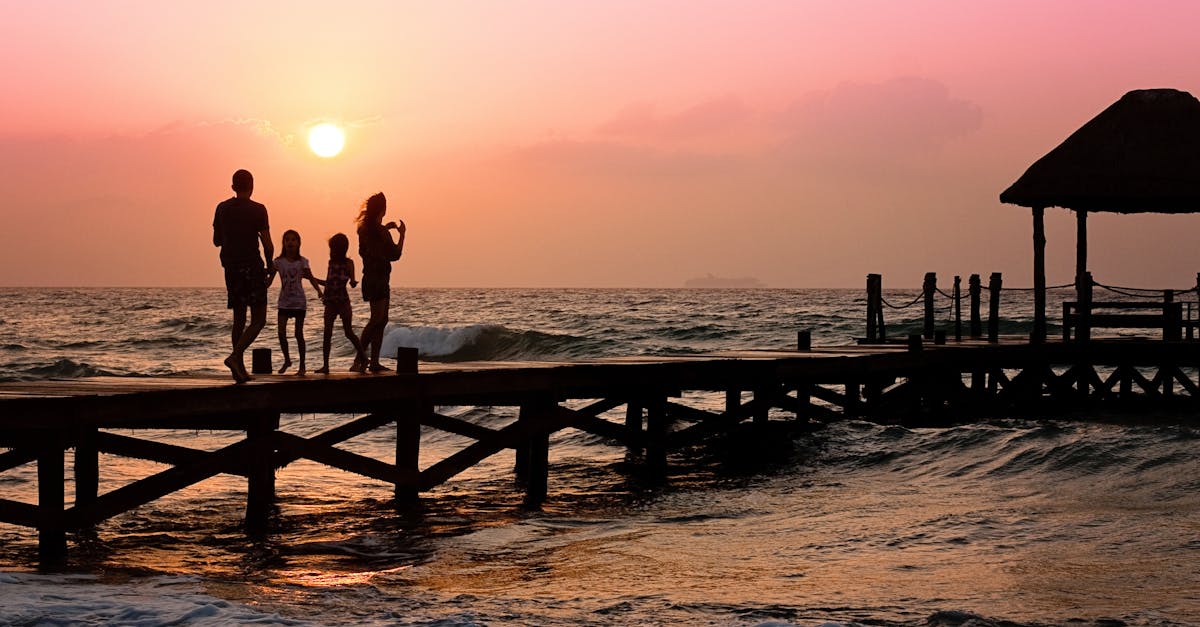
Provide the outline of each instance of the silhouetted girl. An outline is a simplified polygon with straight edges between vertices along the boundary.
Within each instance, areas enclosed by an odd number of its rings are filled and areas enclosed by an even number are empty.
[[[303,330],[307,304],[307,299],[302,282],[303,279],[309,279],[320,298],[322,294],[318,281],[312,276],[308,260],[300,254],[301,238],[295,230],[288,230],[282,235],[282,255],[274,259],[274,269],[279,275],[281,282],[280,291],[277,303],[278,313],[278,334],[284,361],[278,373],[283,374],[292,364],[288,348],[286,324],[289,318],[295,320],[294,327],[299,359],[298,375],[304,375],[306,371],[305,362],[306,347]],[[273,272],[268,280],[268,284],[274,280]]]
[[[329,359],[334,322],[340,316],[345,334],[356,350],[355,367],[360,373],[367,363],[367,358],[360,343],[352,328],[352,309],[346,286],[348,282],[351,288],[357,286],[354,261],[347,257],[349,241],[346,235],[339,233],[329,239],[330,255],[326,279],[318,282],[325,285],[323,351],[324,365],[315,372],[325,374],[329,373]]]

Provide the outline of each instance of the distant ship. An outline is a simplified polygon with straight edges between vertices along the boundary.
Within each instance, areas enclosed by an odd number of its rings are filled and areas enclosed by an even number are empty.
[[[689,279],[684,284],[684,288],[763,288],[767,286],[763,282],[756,278],[750,277],[719,277],[715,276],[710,273],[704,277]]]

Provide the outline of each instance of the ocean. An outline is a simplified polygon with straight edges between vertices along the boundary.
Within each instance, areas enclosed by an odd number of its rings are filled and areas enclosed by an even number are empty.
[[[35,531],[0,523],[0,624],[29,625],[911,625],[1200,625],[1200,426],[1193,415],[1094,415],[1003,417],[945,428],[907,428],[847,420],[767,444],[718,440],[672,455],[666,481],[649,480],[626,451],[570,429],[552,437],[548,500],[538,509],[526,508],[512,475],[512,455],[497,455],[427,494],[416,508],[397,510],[390,501],[391,486],[307,462],[294,463],[278,473],[279,503],[268,538],[250,541],[241,528],[246,481],[222,475],[107,521],[92,532],[70,536],[71,562],[65,573],[37,572]],[[792,347],[798,330],[810,330],[816,345],[844,345],[865,334],[864,290],[446,289],[395,289],[384,351],[416,345],[423,361],[568,361],[604,356],[697,354],[715,350]],[[99,376],[141,377],[222,372],[230,334],[222,289],[1,289],[0,294],[0,381]],[[103,458],[102,492],[161,468],[153,463]],[[1028,292],[1005,291],[1003,334],[1028,332],[1032,310]],[[0,498],[35,501],[36,474],[32,464],[0,475]],[[384,428],[346,443],[348,450],[387,459],[394,452],[394,434]],[[427,430],[422,441],[422,465],[462,446],[460,437]],[[890,336],[920,330],[920,306],[885,310]],[[338,415],[284,415],[285,428],[307,436],[337,423]],[[164,440],[207,449],[232,441],[226,434],[201,432],[155,434]],[[500,425],[513,417],[505,408],[443,407],[439,412]],[[306,324],[309,371],[320,365],[321,322],[316,314]],[[333,368],[348,368],[353,350],[334,332]],[[255,346],[279,349],[273,314]],[[952,330],[949,301],[938,298],[939,326]],[[691,395],[692,406],[719,408],[724,398]],[[908,304],[916,290],[886,292],[889,304]],[[1055,291],[1048,309],[1054,316],[1067,292]],[[356,328],[366,320],[366,309],[356,303]]]

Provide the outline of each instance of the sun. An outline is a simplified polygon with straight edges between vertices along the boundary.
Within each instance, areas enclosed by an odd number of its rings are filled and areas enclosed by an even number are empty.
[[[308,143],[311,150],[318,156],[327,158],[337,156],[342,150],[345,143],[345,136],[343,131],[334,124],[322,123],[311,128],[308,134]]]

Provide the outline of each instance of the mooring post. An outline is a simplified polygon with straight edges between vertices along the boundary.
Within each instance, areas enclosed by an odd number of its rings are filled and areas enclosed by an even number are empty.
[[[279,425],[279,413],[264,413],[251,418],[251,423],[246,430],[247,451],[244,458],[247,476],[246,528],[248,532],[255,534],[264,532],[267,528],[272,505],[275,499],[275,449],[276,443],[274,434]]]
[[[252,350],[252,364],[251,369],[253,374],[271,374],[273,370],[272,365],[272,353],[270,348],[256,348]]]
[[[972,339],[979,339],[982,335],[982,326],[980,312],[981,290],[981,280],[979,274],[973,274],[969,276],[968,287],[970,302],[970,335]]]
[[[55,569],[64,564],[67,556],[67,550],[64,507],[65,503],[65,455],[63,443],[57,433],[46,433],[39,436],[37,444],[38,508],[39,519],[38,535],[39,567],[45,569]]]
[[[812,344],[811,331],[807,330],[802,330],[797,332],[797,351],[807,351],[811,350]]]
[[[519,454],[523,450],[524,460],[525,504],[531,506],[537,506],[544,502],[548,489],[549,424],[557,405],[551,397],[540,395],[521,404],[518,421],[525,423],[526,437],[524,446],[518,449]]]
[[[993,343],[998,342],[1000,315],[1000,302],[1002,286],[1002,274],[998,272],[994,272],[990,274],[989,285],[989,308],[988,331],[988,341]]]
[[[98,496],[99,470],[99,460],[97,442],[97,428],[89,426],[85,426],[78,429],[74,455],[75,495],[75,502],[77,507],[87,506],[95,502]]]
[[[640,400],[631,398],[627,403],[625,421],[625,426],[627,441],[627,450],[634,453],[643,451],[643,405]]]
[[[961,342],[963,333],[961,298],[961,277],[957,275],[954,278],[953,293],[955,325],[955,338],[956,342]]]
[[[418,373],[418,349],[414,347],[405,347],[401,346],[396,349],[397,366],[394,374],[401,375],[412,375]]]
[[[936,273],[930,272],[925,274],[923,286],[924,308],[924,335],[925,339],[933,339],[934,335],[935,316],[934,311],[934,298],[936,291]]]
[[[432,411],[431,407],[421,399],[415,399],[403,404],[401,410],[396,417],[396,438],[395,465],[400,478],[394,485],[395,502],[399,505],[408,505],[419,501],[419,462],[422,418]]]

